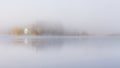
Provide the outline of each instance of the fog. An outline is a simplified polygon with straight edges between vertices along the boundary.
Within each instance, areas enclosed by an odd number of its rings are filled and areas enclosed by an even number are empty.
[[[84,30],[88,32],[88,33],[95,34],[103,34],[116,33],[120,33],[120,29],[119,25],[120,19],[120,8],[119,10],[120,5],[120,1],[118,0],[1,0],[0,3],[0,30],[7,29],[14,26],[19,26],[32,23],[38,21],[53,21],[57,23],[61,23],[66,30],[75,30],[82,31]]]

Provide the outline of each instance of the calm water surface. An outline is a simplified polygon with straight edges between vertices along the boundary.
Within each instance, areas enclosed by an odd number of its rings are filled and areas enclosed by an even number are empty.
[[[25,37],[20,38],[14,37],[4,37],[2,36],[0,40],[0,68],[120,68],[120,37],[78,37],[65,38],[61,37],[43,37],[29,38]]]

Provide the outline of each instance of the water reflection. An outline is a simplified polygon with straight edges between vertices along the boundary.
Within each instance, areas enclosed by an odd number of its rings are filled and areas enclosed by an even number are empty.
[[[41,50],[58,50],[62,49],[63,46],[68,46],[65,44],[69,44],[67,43],[72,44],[77,43],[75,44],[79,43],[77,44],[81,43],[81,44],[85,42],[87,42],[87,38],[80,38],[76,37],[74,38],[22,38],[12,39],[11,43],[14,45],[18,45],[32,47],[32,48],[38,50],[36,51]],[[75,45],[73,46],[77,46],[79,45]],[[67,45],[70,46],[72,45]]]
[[[64,37],[60,38],[61,37],[57,37],[53,38],[55,37],[51,38],[52,37],[48,38],[50,37],[46,38],[16,38],[11,40],[11,43],[16,46],[18,45],[23,46],[32,47],[33,49],[40,50],[47,50],[45,49],[50,50],[59,50],[67,46],[70,47],[70,46],[74,47],[78,46],[79,47],[89,47],[89,43],[92,44],[92,42],[95,43],[93,42],[97,40],[95,39],[92,40],[92,37],[89,41],[89,38],[85,37],[66,37],[68,38]],[[94,46],[94,44],[92,45],[90,46]],[[95,45],[95,47],[96,46],[98,45]]]
[[[77,38],[79,37],[73,38],[60,38],[62,37],[56,38],[44,38],[38,37],[40,38],[15,38],[10,40],[12,41],[8,42],[0,42],[0,56],[1,54],[0,61],[0,68],[38,68],[112,68],[116,67],[120,68],[119,61],[120,63],[120,45],[119,47],[120,42],[120,38],[104,38],[106,37],[98,38],[93,38],[83,37]],[[40,52],[36,53],[36,51],[35,50]],[[32,47],[32,49],[31,48],[28,47]],[[36,49],[34,50],[33,49]],[[12,62],[14,63],[11,63]]]
[[[24,39],[16,39],[12,40],[12,44],[15,45],[22,45],[32,47],[33,49],[40,50],[46,50],[47,49],[48,50],[53,49],[51,50],[56,49],[54,50],[58,49],[57,50],[62,48],[63,44],[64,44],[64,40],[62,39],[56,39],[58,38],[51,39],[53,38],[49,39],[51,38],[45,39],[34,39],[26,38]]]

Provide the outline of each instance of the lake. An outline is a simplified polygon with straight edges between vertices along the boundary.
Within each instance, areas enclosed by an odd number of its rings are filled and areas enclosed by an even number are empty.
[[[24,37],[4,36],[0,36],[0,68],[120,68],[120,37]]]

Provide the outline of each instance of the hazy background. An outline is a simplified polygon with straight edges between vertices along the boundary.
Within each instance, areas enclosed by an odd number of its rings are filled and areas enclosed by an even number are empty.
[[[58,23],[62,23],[65,29],[70,29],[77,30],[81,31],[84,30],[90,33],[95,34],[99,34],[116,33],[120,33],[120,26],[119,28],[120,22],[119,24],[120,20],[120,1],[118,0],[1,0],[0,3],[0,26],[1,30],[8,28],[12,26],[21,25],[31,23],[37,21],[54,21]]]

